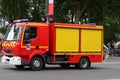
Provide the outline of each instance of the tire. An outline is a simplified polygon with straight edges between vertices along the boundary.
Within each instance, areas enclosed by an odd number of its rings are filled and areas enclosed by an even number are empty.
[[[24,65],[15,65],[15,67],[19,69],[23,69],[24,67]]]
[[[42,70],[44,68],[44,64],[45,65],[43,60],[41,59],[43,58],[38,57],[34,57],[31,62],[30,64],[30,68],[33,70],[37,71],[38,70]]]
[[[78,64],[77,67],[80,69],[88,69],[91,65],[91,64],[88,58],[84,57],[82,58],[81,59]]]
[[[69,68],[70,66],[70,64],[68,63],[63,63],[59,64],[61,66],[59,67],[65,68]]]

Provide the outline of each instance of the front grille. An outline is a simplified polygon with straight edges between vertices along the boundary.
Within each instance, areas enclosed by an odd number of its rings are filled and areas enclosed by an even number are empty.
[[[6,49],[7,50],[2,50],[7,53],[11,53],[15,51],[14,50],[10,50]]]

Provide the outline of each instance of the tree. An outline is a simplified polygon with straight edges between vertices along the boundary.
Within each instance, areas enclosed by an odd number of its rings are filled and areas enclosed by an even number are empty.
[[[55,0],[55,6],[54,10],[55,8],[55,13],[54,18],[55,16],[54,20],[55,19],[54,21],[59,22],[69,22],[70,19],[68,15],[69,13],[69,9],[66,2],[68,1],[65,0]]]
[[[105,27],[105,32],[104,30],[105,34],[105,42],[110,42],[114,40],[115,41],[116,41],[120,40],[120,36],[119,38],[120,32],[120,18],[119,13],[120,15],[120,11],[118,10],[120,6],[120,1],[118,0],[103,0],[104,10],[104,19],[103,24]]]
[[[43,0],[31,0],[27,1],[29,2],[29,14],[31,21],[40,21],[41,17],[44,15],[45,15],[45,1]]]
[[[0,1],[1,9],[0,7],[2,17],[3,17],[9,22],[10,22],[15,19],[25,18],[28,17],[28,10],[27,10],[29,7],[27,1],[28,0],[2,0]]]
[[[120,35],[120,15],[119,17],[120,11],[118,9],[120,6],[120,1],[118,0],[91,0],[91,3],[90,3],[88,8],[86,10],[82,15],[80,19],[81,23],[84,18],[85,23],[96,23],[98,25],[103,25],[104,27],[105,43],[110,42],[114,40],[115,41],[120,40],[119,37],[120,39],[119,33]]]
[[[120,23],[120,15],[119,17],[120,11],[118,10],[120,6],[120,0],[54,0],[55,2],[55,10],[54,21],[57,22],[75,23],[96,23],[98,25],[104,25],[105,38],[105,42],[109,42],[113,40],[119,40],[120,36],[119,37]],[[10,22],[15,19],[28,18],[30,18],[31,21],[39,21],[41,16],[45,15],[45,0],[0,0],[0,17],[4,18],[8,21]]]
[[[59,1],[61,0],[56,0],[55,4],[56,2],[55,7],[55,16],[59,17],[60,18],[56,19],[56,21],[67,20],[64,22],[68,21],[67,22],[75,23],[79,23],[81,17],[84,13],[88,7],[91,2],[90,0],[65,0]],[[63,18],[65,19],[62,19]]]

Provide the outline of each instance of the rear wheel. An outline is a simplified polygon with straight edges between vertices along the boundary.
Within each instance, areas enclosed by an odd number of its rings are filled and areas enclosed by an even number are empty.
[[[43,58],[38,57],[34,57],[31,62],[30,64],[30,68],[33,70],[42,70],[43,69],[45,64],[44,63],[42,59]]]
[[[77,65],[76,66],[81,69],[86,69],[90,67],[91,65],[91,64],[88,58],[86,57],[85,57],[81,58],[81,59]]]

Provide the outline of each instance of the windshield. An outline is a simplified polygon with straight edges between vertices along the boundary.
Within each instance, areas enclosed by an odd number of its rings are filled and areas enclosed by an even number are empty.
[[[22,30],[22,26],[15,26],[13,25],[9,27],[6,34],[4,38],[4,40],[9,40],[7,41],[15,40],[15,41],[20,39],[21,34]]]

